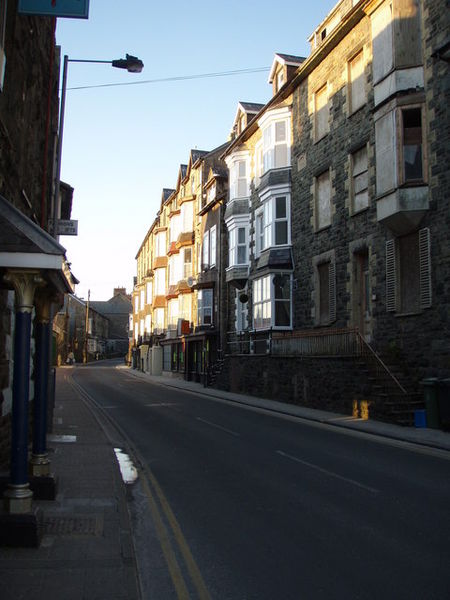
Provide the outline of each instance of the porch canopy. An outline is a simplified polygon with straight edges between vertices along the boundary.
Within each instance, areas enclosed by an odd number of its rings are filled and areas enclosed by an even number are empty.
[[[36,270],[45,281],[53,293],[73,293],[76,280],[71,273],[65,256],[66,250],[52,237],[0,195],[0,272],[3,285],[5,271],[10,269]]]

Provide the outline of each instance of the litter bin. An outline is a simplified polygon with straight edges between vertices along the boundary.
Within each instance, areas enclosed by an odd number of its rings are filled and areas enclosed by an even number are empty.
[[[421,381],[424,389],[424,395],[427,417],[426,419],[428,427],[438,429],[440,428],[439,410],[438,403],[438,378],[428,378]]]
[[[450,429],[450,379],[442,379],[438,381],[438,404],[439,416],[440,424],[443,429]]]

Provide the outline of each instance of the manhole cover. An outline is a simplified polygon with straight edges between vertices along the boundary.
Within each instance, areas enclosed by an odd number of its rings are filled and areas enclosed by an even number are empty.
[[[103,519],[99,516],[85,515],[77,516],[45,515],[44,518],[43,528],[45,534],[54,535],[101,535],[103,528]]]

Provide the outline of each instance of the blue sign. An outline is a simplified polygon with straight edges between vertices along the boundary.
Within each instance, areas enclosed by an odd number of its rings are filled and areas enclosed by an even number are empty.
[[[19,0],[18,5],[18,13],[32,15],[58,17],[81,18],[87,19],[89,11],[89,0]]]

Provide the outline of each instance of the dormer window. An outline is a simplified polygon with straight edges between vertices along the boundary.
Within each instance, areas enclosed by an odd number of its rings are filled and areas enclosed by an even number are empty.
[[[284,84],[285,82],[285,74],[283,69],[280,69],[277,74],[277,91],[279,91]]]
[[[285,120],[280,120],[272,123],[265,128],[263,132],[263,158],[264,172],[274,168],[286,167],[288,164],[287,121]]]
[[[239,121],[238,134],[242,133],[246,126],[246,121],[245,114],[242,113],[240,116]]]

